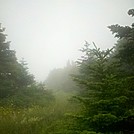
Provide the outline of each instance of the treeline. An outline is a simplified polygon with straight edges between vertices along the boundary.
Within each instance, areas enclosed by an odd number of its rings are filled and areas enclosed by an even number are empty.
[[[55,98],[51,90],[47,90],[44,84],[45,83],[39,83],[34,80],[34,76],[30,74],[26,65],[27,65],[24,60],[20,61],[21,62],[18,61],[16,56],[15,51],[10,49],[10,42],[6,42],[6,36],[8,36],[4,33],[5,29],[0,26],[0,133],[3,134],[30,134],[49,133],[51,130],[50,126],[55,123],[53,118],[51,119],[53,115],[56,111],[52,112],[54,109],[55,105]]]
[[[28,71],[25,65],[25,62],[18,62],[14,51],[10,50],[9,46],[9,42],[6,42],[6,36],[3,28],[0,28],[0,94],[0,132],[3,134],[28,134],[79,134],[130,134],[134,133],[134,61],[134,23],[130,26],[112,25],[108,27],[112,33],[118,40],[116,44],[112,48],[105,50],[98,48],[95,43],[89,44],[87,41],[81,50],[83,53],[83,57],[75,63],[70,64],[69,61],[65,68],[61,69],[56,69],[51,72],[50,73],[46,81],[46,85],[40,83],[35,82],[33,76]],[[129,9],[128,14],[133,17],[134,15],[134,9]],[[56,89],[52,91],[46,89],[46,86],[50,89]],[[71,92],[74,90],[78,92]]]
[[[125,25],[125,27],[118,25],[112,25],[108,27],[113,34],[119,39],[113,48],[105,50],[101,50],[93,43],[94,48],[90,47],[90,44],[86,42],[84,48],[80,50],[85,54],[80,61],[78,61],[79,68],[80,74],[74,76],[74,80],[82,86],[83,88],[78,96],[73,97],[78,100],[82,107],[80,115],[73,115],[77,122],[76,132],[80,133],[82,131],[85,133],[89,133],[92,131],[95,133],[133,133],[134,131],[134,73],[134,22],[131,27]],[[134,10],[132,9],[128,11],[128,15],[134,16]]]
[[[78,74],[73,73],[72,78],[79,86],[78,95],[74,95],[73,99],[77,101],[80,105],[81,109],[79,114],[75,114],[69,115],[74,118],[73,127],[73,131],[71,126],[72,133],[115,133],[133,133],[134,129],[133,127],[134,125],[134,24],[131,26],[126,26],[124,27],[117,24],[109,26],[108,27],[118,40],[114,47],[106,50],[102,50],[95,45],[94,42],[91,46],[87,41],[84,46],[81,50],[84,54],[81,59],[77,62]],[[65,78],[65,73],[69,72],[65,69],[52,71],[50,75],[48,80],[53,80],[48,82],[54,84],[52,88],[59,86],[58,88],[65,89],[67,84],[69,85],[66,87],[72,86]],[[128,15],[134,16],[134,9],[128,11]],[[63,74],[62,71],[66,71]]]
[[[62,90],[68,92],[78,90],[79,87],[76,84],[72,79],[71,76],[74,74],[78,74],[78,69],[76,63],[72,61],[71,63],[68,59],[68,61],[65,67],[64,68],[60,68],[54,69],[50,72],[46,80],[45,81],[46,87],[49,89],[58,90]]]
[[[4,32],[5,28],[2,28],[0,25],[0,106],[9,106],[11,105],[15,107],[29,107],[35,104],[41,105],[41,101],[43,105],[44,100],[49,102],[50,98],[54,98],[52,94],[47,90],[45,89],[45,85],[42,83],[38,83],[34,80],[34,76],[29,73],[25,61],[23,60],[19,62],[16,57],[15,52],[15,51],[10,49],[10,42],[7,42],[6,40],[6,36],[8,35],[4,34]]]

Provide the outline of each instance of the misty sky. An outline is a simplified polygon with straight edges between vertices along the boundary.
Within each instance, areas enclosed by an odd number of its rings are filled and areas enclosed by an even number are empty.
[[[48,72],[54,68],[62,67],[66,65],[67,60],[75,60],[80,57],[80,52],[78,51],[84,44],[85,39],[88,43],[95,42],[100,48],[104,49],[112,47],[116,41],[111,33],[107,27],[112,24],[131,25],[132,21],[132,17],[129,17],[127,14],[128,9],[134,8],[134,0],[0,0],[0,22],[6,29],[5,33],[8,35],[7,40],[11,42],[11,48],[15,50],[18,59],[24,58],[28,65],[30,73],[34,74],[37,80],[44,80],[48,74]]]

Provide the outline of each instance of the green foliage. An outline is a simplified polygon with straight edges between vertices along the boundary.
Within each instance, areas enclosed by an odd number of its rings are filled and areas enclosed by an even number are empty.
[[[115,47],[115,57],[119,59],[120,60],[120,64],[122,64],[122,66],[126,66],[125,65],[131,68],[130,66],[132,66],[133,69],[134,63],[134,59],[133,61],[134,57],[134,25],[132,24],[131,28],[130,26],[126,26],[124,27],[117,24],[118,25],[113,25],[109,26],[109,28],[115,36],[115,37],[119,38],[119,39]],[[130,15],[133,15],[133,9],[132,9],[128,11],[129,16]]]
[[[34,81],[33,76],[29,74],[26,67],[22,64],[18,62],[16,57],[15,52],[14,50],[10,50],[10,42],[7,42],[6,39],[6,35],[2,32],[4,32],[5,28],[1,28],[1,25],[0,28],[0,99],[8,97],[14,95],[20,88],[29,86],[30,85],[34,83]]]
[[[20,108],[11,106],[5,107],[0,107],[0,130],[1,134],[46,134],[75,134],[73,130],[69,129],[69,125],[72,123],[73,124],[72,120],[66,115],[64,114],[68,112],[74,113],[77,112],[78,108],[73,102],[73,104],[67,101],[72,96],[68,93],[62,92],[63,91],[59,91],[54,93],[55,97],[55,101],[54,101],[48,105],[47,106],[43,106],[35,105],[31,107],[26,108],[22,107]]]
[[[43,86],[42,84],[36,84],[35,86],[35,84],[31,86],[24,89],[18,90],[20,91],[16,92],[17,93],[7,98],[1,100],[0,103],[1,106],[5,105],[8,106],[13,105],[11,106],[25,108],[38,105],[39,106],[47,106],[54,101],[54,97],[51,91],[52,90],[46,90]]]
[[[17,60],[15,53],[15,51],[11,50],[9,44],[11,42],[6,42],[6,35],[3,33],[5,29],[0,27],[0,105],[3,106],[12,105],[15,107],[30,107],[34,105],[39,105],[41,106],[48,105],[54,98],[50,90],[49,91],[45,89],[43,84],[37,84],[35,83],[33,75],[29,74],[28,69],[24,60],[23,60],[19,63]]]
[[[4,29],[0,28],[0,133],[3,134],[45,134],[57,134],[67,133],[70,134],[74,134],[72,130],[68,130],[69,123],[68,122],[72,123],[70,119],[63,115],[67,112],[73,112],[77,110],[77,106],[73,105],[72,107],[67,100],[72,95],[65,93],[60,93],[56,92],[55,94],[56,98],[54,96],[51,90],[47,90],[45,85],[43,84],[45,83],[35,83],[35,82],[32,75],[28,73],[28,67],[27,69],[26,64],[23,59],[19,64],[15,55],[15,51],[10,50],[9,43],[10,42],[6,42],[6,36],[4,33],[3,35]],[[65,75],[68,77],[68,75],[70,74]],[[69,80],[68,78],[66,79]]]
[[[134,85],[134,45],[134,27],[124,26],[117,25],[108,26],[114,35],[115,33],[115,37],[119,38],[118,42],[117,42],[116,46],[111,49],[101,50],[93,43],[93,47],[86,42],[85,46],[81,51],[85,54],[79,62],[78,60],[78,64],[80,75],[74,75],[74,80],[82,87],[80,92],[78,96],[74,97],[80,102],[82,106],[81,113],[79,116],[74,117],[78,123],[78,126],[84,131],[92,131],[106,133],[110,133],[118,132],[116,133],[127,131],[131,133],[133,130],[134,121],[133,118],[133,112],[129,115],[129,111],[133,111],[134,107]],[[133,11],[132,9],[128,14],[132,15]],[[76,118],[80,116],[82,118]]]
[[[91,127],[95,128],[95,131],[98,131],[103,130],[103,132],[111,131],[112,130],[108,130],[110,125],[118,121],[118,118],[116,116],[109,113],[107,114],[98,114],[93,116],[90,122],[91,122]]]
[[[0,27],[0,133],[3,134],[71,134],[114,134],[133,133],[134,129],[134,85],[134,23],[131,27],[127,26],[124,27],[117,24],[117,25],[108,26],[112,32],[118,39],[117,43],[112,49],[102,50],[93,43],[92,47],[87,41],[81,51],[85,54],[77,63],[77,65],[68,63],[66,67],[62,69],[54,69],[49,75],[46,81],[47,87],[54,89],[61,89],[59,90],[47,90],[44,83],[35,83],[33,76],[29,72],[23,59],[19,64],[15,55],[15,51],[11,50],[10,51],[9,42],[6,42],[6,35],[3,33],[5,29]],[[70,73],[75,82],[79,85],[79,91],[70,77]],[[128,12],[129,15],[134,16],[134,10],[130,9]],[[71,91],[75,89],[79,92],[63,92],[66,91]]]
[[[92,131],[84,131],[79,134],[98,134],[96,132]]]
[[[32,108],[27,109],[23,109],[3,108],[0,109],[1,110],[0,113],[1,118],[0,123],[0,128],[1,134],[20,134],[40,134],[47,133],[45,134],[54,133],[53,127],[51,126],[54,121],[53,116],[54,113],[50,107],[46,108],[38,107],[37,106]]]

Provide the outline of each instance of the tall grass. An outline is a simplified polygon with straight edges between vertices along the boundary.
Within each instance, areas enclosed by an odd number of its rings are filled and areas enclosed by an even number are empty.
[[[67,93],[61,92],[63,91],[59,91],[55,93],[55,98],[56,96],[55,102],[51,103],[49,106],[43,107],[37,106],[33,106],[29,108],[14,108],[13,106],[7,107],[0,107],[0,134],[57,134],[55,133],[60,134],[69,133],[68,126],[66,125],[70,123],[69,122],[68,118],[66,118],[65,114],[71,112],[73,112],[77,110],[76,106],[74,106],[68,102],[68,98],[69,99],[71,95]]]

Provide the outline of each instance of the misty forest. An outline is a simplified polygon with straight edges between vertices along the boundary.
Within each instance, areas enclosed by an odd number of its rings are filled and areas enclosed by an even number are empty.
[[[96,43],[90,43],[86,40],[82,48],[79,48],[82,54],[80,58],[76,61],[68,60],[65,67],[61,68],[56,68],[51,71],[48,76],[47,79],[42,82],[37,82],[34,76],[29,71],[27,62],[23,59],[19,61],[16,55],[17,51],[10,49],[10,41],[8,41],[5,29],[1,23],[0,28],[0,134],[133,134],[134,132],[134,22],[129,26],[122,26],[119,24],[108,25],[109,32],[118,40],[112,47],[105,50],[100,49]],[[134,15],[134,9],[129,9],[126,16],[133,19]]]

